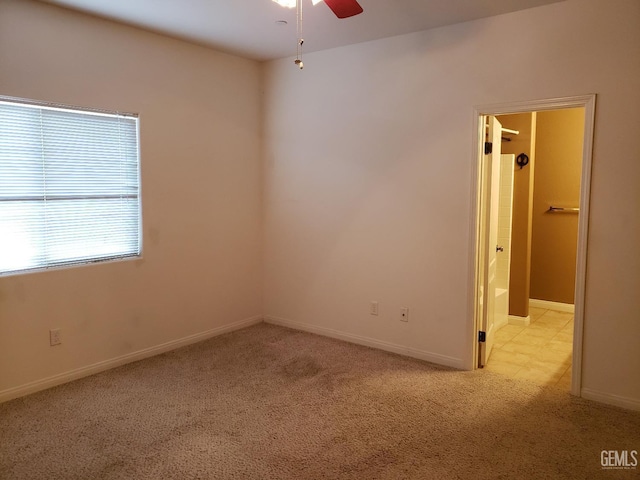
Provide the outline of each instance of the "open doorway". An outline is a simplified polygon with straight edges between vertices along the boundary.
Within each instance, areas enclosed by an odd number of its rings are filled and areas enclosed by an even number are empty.
[[[504,245],[504,251],[498,253],[498,286],[502,288],[497,298],[509,305],[496,305],[496,311],[505,310],[500,323],[496,325],[494,350],[486,365],[487,369],[517,378],[523,378],[542,385],[553,385],[569,392],[571,385],[574,316],[574,303],[582,153],[584,141],[584,107],[496,116],[502,125],[501,158],[508,154],[518,159],[501,163],[499,194],[498,245]]]
[[[474,334],[478,335],[473,352],[477,367],[486,367],[504,374],[546,385],[555,385],[580,395],[580,378],[589,188],[595,95],[522,104],[478,107],[477,213],[476,218],[474,297]]]

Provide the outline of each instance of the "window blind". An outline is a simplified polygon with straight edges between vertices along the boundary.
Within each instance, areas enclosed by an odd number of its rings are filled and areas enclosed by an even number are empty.
[[[141,246],[140,227],[138,120],[136,116],[80,110],[4,100],[0,98],[0,274],[113,259],[139,255]]]

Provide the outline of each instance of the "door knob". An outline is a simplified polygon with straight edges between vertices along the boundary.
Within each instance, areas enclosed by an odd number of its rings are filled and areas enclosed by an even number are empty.
[[[496,246],[496,252],[504,252],[504,247],[502,246]]]

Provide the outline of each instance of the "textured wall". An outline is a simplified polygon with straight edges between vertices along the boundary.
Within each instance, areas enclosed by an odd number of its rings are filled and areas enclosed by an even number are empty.
[[[567,213],[548,213],[549,206],[579,207],[584,130],[584,109],[578,108],[537,113],[536,126],[536,153],[533,198],[531,263],[531,285],[530,298],[570,304],[574,303],[578,224],[578,215]]]
[[[493,18],[306,55],[304,72],[291,67],[290,58],[266,64],[265,175],[265,315],[411,350],[454,364],[472,365],[473,330],[469,304],[473,261],[471,257],[472,177],[477,134],[473,128],[473,106],[598,93],[594,150],[584,328],[583,388],[610,401],[623,398],[640,405],[640,295],[640,253],[639,183],[640,179],[640,89],[636,88],[640,72],[640,1],[622,0],[611,3],[598,0],[572,0]],[[368,301],[379,300],[380,316],[369,316]],[[411,308],[408,324],[398,320],[400,306]]]
[[[0,392],[115,358],[261,314],[260,105],[260,67],[258,63],[37,2],[1,0],[0,9],[0,94],[84,106],[140,113],[142,193],[144,244],[142,260],[111,263],[0,278]],[[49,347],[48,330],[54,327],[63,329],[63,345]]]

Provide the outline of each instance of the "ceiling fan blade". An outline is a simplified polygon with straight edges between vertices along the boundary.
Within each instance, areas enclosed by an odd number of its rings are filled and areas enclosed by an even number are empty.
[[[356,0],[324,0],[324,1],[334,13],[338,18],[346,18],[357,15],[363,12],[363,9]]]

